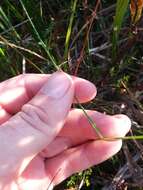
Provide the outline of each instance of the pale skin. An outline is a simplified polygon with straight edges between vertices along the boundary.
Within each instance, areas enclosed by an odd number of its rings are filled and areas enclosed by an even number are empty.
[[[76,96],[81,103],[90,101],[96,96],[96,89],[94,85],[86,80],[70,76],[62,72],[57,72],[51,75],[42,75],[32,74],[22,75],[8,80],[4,82],[0,83],[0,137],[1,141],[0,146],[0,190],[42,190],[53,189],[53,187],[61,182],[74,173],[81,171],[91,166],[96,165],[106,160],[115,154],[120,150],[122,144],[122,140],[107,142],[108,141],[97,140],[98,137],[95,131],[89,123],[82,110],[78,109],[71,109],[71,106],[74,101],[74,96]],[[128,117],[124,115],[109,116],[92,110],[88,110],[87,113],[95,122],[97,126],[105,137],[124,137],[130,129],[131,123]]]

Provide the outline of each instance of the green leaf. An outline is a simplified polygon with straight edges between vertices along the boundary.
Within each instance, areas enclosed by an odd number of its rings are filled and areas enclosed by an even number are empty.
[[[117,43],[119,35],[119,31],[120,32],[123,21],[125,14],[127,11],[129,3],[129,0],[117,0],[116,9],[115,17],[114,18],[113,27],[112,42],[112,60],[114,60],[116,56],[117,48]]]

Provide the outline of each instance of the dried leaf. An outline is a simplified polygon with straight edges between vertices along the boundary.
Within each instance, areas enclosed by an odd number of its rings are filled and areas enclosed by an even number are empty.
[[[143,0],[131,0],[130,7],[131,15],[132,23],[135,24],[138,22],[142,14],[143,6]]]

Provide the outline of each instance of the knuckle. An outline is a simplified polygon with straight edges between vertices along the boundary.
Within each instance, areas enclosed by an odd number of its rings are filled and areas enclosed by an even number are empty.
[[[49,132],[50,128],[48,123],[48,119],[46,113],[38,106],[33,105],[29,103],[27,104],[25,104],[22,108],[21,113],[21,117],[34,128],[35,128],[41,131],[42,132],[46,133]]]

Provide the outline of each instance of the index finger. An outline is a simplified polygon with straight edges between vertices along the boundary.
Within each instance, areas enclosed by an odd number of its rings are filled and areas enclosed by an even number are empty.
[[[2,108],[8,112],[10,114],[14,114],[20,111],[21,107],[31,99],[40,89],[48,79],[50,75],[42,74],[23,74],[25,75],[20,75],[10,79],[1,83],[0,84],[0,101],[1,111],[2,113]],[[86,102],[94,98],[96,94],[96,89],[94,85],[90,82],[84,79],[73,77],[73,79],[75,86],[75,92],[76,96],[80,102]]]

